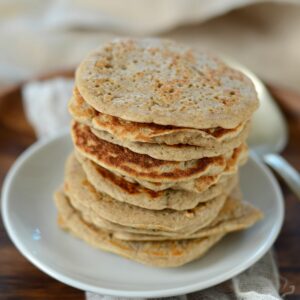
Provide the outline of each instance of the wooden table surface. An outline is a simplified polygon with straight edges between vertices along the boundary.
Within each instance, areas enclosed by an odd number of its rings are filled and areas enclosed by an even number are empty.
[[[50,299],[70,299],[75,300],[84,298],[83,292],[68,286],[57,281],[40,271],[25,259],[15,248],[8,237],[0,220],[0,299],[41,299],[45,300]],[[36,140],[35,136],[32,129],[26,120],[24,114],[21,99],[20,86],[7,89],[0,89],[0,184],[2,185],[3,180],[8,170],[20,153]],[[280,183],[285,197],[286,207],[285,220],[283,228],[278,239],[275,244],[275,250],[277,257],[282,283],[281,292],[288,292],[293,291],[291,295],[286,296],[286,299],[300,299],[300,203],[281,181]],[[284,89],[270,86],[270,90],[280,105],[285,115],[288,122],[290,133],[290,139],[288,145],[282,155],[294,166],[300,171],[300,96]]]

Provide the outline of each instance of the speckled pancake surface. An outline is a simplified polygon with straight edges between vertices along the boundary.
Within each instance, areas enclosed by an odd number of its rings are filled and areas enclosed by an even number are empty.
[[[213,55],[205,51],[197,51],[185,46],[177,44],[175,42],[152,38],[154,39],[118,39],[104,45],[91,53],[85,58],[77,69],[75,79],[77,88],[87,103],[100,112],[131,121],[204,129],[217,127],[228,128],[234,128],[249,118],[259,105],[255,89],[251,81],[243,74],[229,67]]]

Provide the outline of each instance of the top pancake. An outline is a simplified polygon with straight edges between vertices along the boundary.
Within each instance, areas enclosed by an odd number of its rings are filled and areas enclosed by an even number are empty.
[[[76,85],[86,102],[100,112],[131,121],[196,128],[212,128],[216,127],[229,128],[234,128],[251,117],[258,105],[258,99],[252,82],[244,75],[236,70],[230,68],[216,57],[206,52],[193,50],[185,46],[169,41],[158,39],[117,39],[101,47],[88,55],[79,66],[76,73]]]

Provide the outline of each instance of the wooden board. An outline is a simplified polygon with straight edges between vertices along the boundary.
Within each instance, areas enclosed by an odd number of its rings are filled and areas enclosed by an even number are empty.
[[[0,299],[41,299],[46,300],[55,299],[84,299],[84,293],[80,291],[65,285],[55,280],[41,272],[30,263],[18,252],[9,239],[1,222],[0,223]],[[2,185],[3,179],[9,168],[18,156],[24,150],[36,140],[34,132],[25,117],[22,105],[21,94],[21,85],[6,89],[0,89],[0,185]],[[294,293],[286,297],[286,299],[300,299],[300,203],[290,191],[281,182],[286,202],[286,211],[283,229],[275,245],[275,250],[282,279],[282,292],[290,292],[291,285],[296,287]],[[290,132],[290,142],[282,155],[300,171],[300,95],[291,92],[281,88],[269,86],[270,90],[281,106],[287,119]],[[70,76],[73,72],[66,72],[64,75]]]

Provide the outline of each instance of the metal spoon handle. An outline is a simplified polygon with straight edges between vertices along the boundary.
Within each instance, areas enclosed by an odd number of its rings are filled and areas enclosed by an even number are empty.
[[[266,154],[265,156],[264,154],[264,159],[265,163],[271,167],[285,182],[298,198],[300,201],[300,176],[296,169],[291,166],[284,158],[279,155],[275,154]]]

